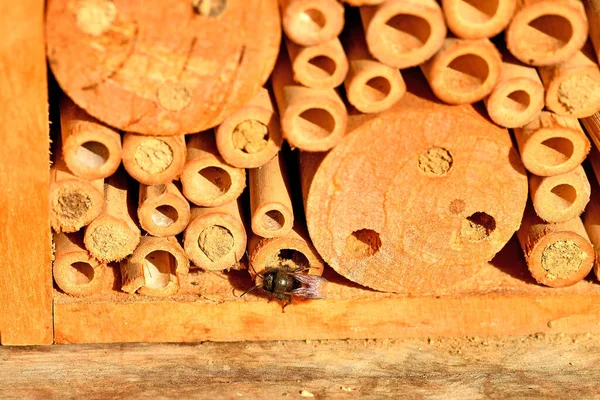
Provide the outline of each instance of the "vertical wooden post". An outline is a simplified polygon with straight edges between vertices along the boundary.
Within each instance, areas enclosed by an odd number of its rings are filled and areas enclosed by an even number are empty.
[[[0,83],[0,141],[0,180],[3,186],[0,202],[0,242],[2,249],[0,253],[0,270],[2,274],[0,281],[0,302],[2,309],[0,316],[0,340],[3,345],[49,344],[53,342],[52,314],[51,237],[49,223],[49,163],[48,158],[49,144],[47,82],[44,37],[44,0],[23,0],[16,2],[0,2]]]

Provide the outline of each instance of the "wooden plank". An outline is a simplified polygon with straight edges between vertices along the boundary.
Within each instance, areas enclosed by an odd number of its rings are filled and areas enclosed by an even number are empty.
[[[561,398],[588,399],[599,398],[596,379],[600,373],[598,336],[564,337],[552,335],[536,335],[503,340],[470,338],[433,340],[417,339],[402,341],[379,340],[233,343],[206,343],[190,345],[142,344],[61,346],[26,348],[0,348],[0,397],[23,398],[204,398],[208,399],[263,398],[304,398],[312,394],[315,399],[382,399],[557,399]]]
[[[48,344],[52,342],[52,291],[50,236],[48,205],[49,160],[47,156],[49,149],[47,85],[44,37],[44,0],[21,0],[0,2],[0,137],[2,144],[0,148],[0,180],[3,189],[0,198],[0,240],[2,248],[0,255],[0,270],[2,274],[0,281],[0,302],[2,309],[0,316],[0,332],[2,344]]]
[[[236,297],[252,284],[246,270],[224,274],[193,272],[182,283],[182,294],[168,300],[126,295],[110,291],[116,282],[109,282],[105,292],[86,299],[78,299],[55,293],[55,339],[57,343],[156,342],[174,342],[268,340],[387,338],[478,335],[518,335],[539,332],[558,332],[575,333],[600,332],[600,285],[592,281],[583,281],[569,288],[555,289],[536,285],[528,273],[517,243],[513,240],[493,261],[482,268],[482,272],[469,281],[449,291],[418,297],[410,297],[372,291],[357,286],[328,270],[329,296],[327,300],[301,302],[290,306],[282,314],[280,305],[275,302],[268,303],[265,298],[252,295]]]

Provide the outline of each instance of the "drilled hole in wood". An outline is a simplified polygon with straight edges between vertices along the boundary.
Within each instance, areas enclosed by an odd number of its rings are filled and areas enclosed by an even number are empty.
[[[322,11],[318,9],[314,8],[308,8],[298,15],[298,20],[301,26],[301,30],[306,32],[317,33],[321,31],[325,26],[327,22],[326,18]]]
[[[391,85],[390,81],[386,78],[381,76],[377,76],[368,80],[362,89],[363,96],[366,101],[370,103],[375,103],[383,101],[387,98],[391,91]]]
[[[418,168],[426,175],[432,177],[441,177],[447,175],[453,164],[453,158],[450,152],[446,149],[439,147],[432,147],[419,157],[418,162]]]
[[[216,17],[222,14],[225,10],[227,4],[227,0],[192,0],[192,4],[195,12],[200,15],[206,17]]]
[[[514,113],[521,113],[527,110],[530,104],[531,99],[529,93],[523,90],[518,90],[512,92],[504,99],[503,104],[504,109]]]
[[[176,265],[177,261],[173,255],[167,251],[159,250],[155,250],[147,255],[144,260],[144,272],[145,286],[151,288],[163,288],[167,286],[170,281],[172,272],[176,270]]]
[[[574,152],[574,145],[572,141],[563,137],[553,137],[542,142],[539,147],[539,150],[535,153],[537,161],[541,164],[553,167],[558,166],[570,160]]]
[[[354,232],[346,238],[346,253],[354,258],[364,258],[372,256],[380,250],[382,244],[379,233],[370,229],[361,229]]]
[[[528,24],[528,29],[523,32],[531,51],[541,55],[555,52],[566,46],[573,36],[573,28],[569,20],[563,16],[550,14],[541,16],[535,19]]]
[[[297,129],[311,140],[317,140],[324,139],[333,133],[336,124],[333,115],[327,110],[319,108],[310,108],[299,115],[296,119]]]
[[[94,269],[90,263],[84,262],[76,262],[72,263],[68,273],[68,279],[72,284],[77,285],[84,285],[89,283],[93,280],[94,276]]]
[[[489,237],[496,228],[496,222],[494,218],[485,212],[475,212],[463,220],[460,235],[469,241],[474,242],[478,242],[489,238]]]
[[[151,218],[154,224],[160,227],[164,227],[165,228],[170,226],[176,222],[178,218],[178,214],[177,209],[169,205],[165,204],[160,206],[155,209],[151,216]]]
[[[554,196],[549,197],[549,202],[548,206],[553,208],[551,209],[565,210],[571,207],[575,202],[577,198],[577,193],[576,188],[569,184],[561,184],[554,187],[550,191]]]
[[[268,231],[275,231],[279,230],[284,226],[285,222],[285,217],[280,211],[276,210],[270,210],[263,215],[261,221],[262,228]]]
[[[324,55],[320,55],[309,59],[307,66],[307,71],[313,79],[326,79],[332,76],[336,71],[337,66],[335,61],[331,58]]]
[[[397,14],[388,20],[381,31],[381,39],[396,51],[402,53],[407,53],[420,48],[424,46],[429,39],[431,34],[431,27],[428,21],[418,16],[409,14]]]
[[[198,184],[199,189],[207,198],[212,199],[219,197],[228,192],[232,184],[230,175],[224,169],[214,166],[201,169],[198,173],[200,177]]]
[[[225,227],[218,225],[214,225],[206,228],[200,233],[198,240],[198,244],[201,251],[213,262],[219,260],[229,254],[232,250],[234,246],[234,238],[230,230]]]
[[[454,58],[445,70],[444,79],[449,90],[461,93],[468,93],[479,89],[485,82],[489,75],[489,66],[485,59],[476,54],[464,54]]]
[[[499,0],[461,0],[457,2],[457,8],[456,10],[459,17],[463,20],[473,24],[481,24],[490,21],[496,14],[498,10]]]
[[[77,152],[76,156],[79,163],[84,166],[88,168],[99,168],[107,162],[109,158],[109,151],[107,147],[103,144],[99,142],[89,141],[84,143],[77,148]]]

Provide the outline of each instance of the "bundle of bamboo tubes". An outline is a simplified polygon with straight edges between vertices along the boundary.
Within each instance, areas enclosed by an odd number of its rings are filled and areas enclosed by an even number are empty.
[[[574,284],[587,276],[595,264],[594,248],[600,247],[600,193],[596,182],[588,180],[585,161],[589,154],[594,171],[600,175],[600,161],[585,132],[600,146],[600,0],[440,0],[338,0],[162,1],[139,2],[86,0],[73,5],[66,0],[47,1],[47,49],[50,68],[63,92],[55,101],[60,110],[60,124],[56,124],[50,191],[51,222],[56,246],[54,277],[59,290],[74,296],[89,296],[106,289],[110,266],[118,273],[121,292],[146,296],[172,296],[179,291],[181,279],[191,269],[222,271],[247,267],[253,279],[274,267],[320,276],[327,265],[350,280],[376,290],[414,294],[434,294],[472,277],[517,233],[530,273],[539,283],[556,288]]]

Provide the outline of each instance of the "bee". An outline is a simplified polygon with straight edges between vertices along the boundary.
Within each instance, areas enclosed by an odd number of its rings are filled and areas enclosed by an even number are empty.
[[[256,285],[244,292],[240,297],[256,289],[261,289],[269,295],[269,300],[275,298],[283,302],[282,307],[282,312],[285,312],[285,307],[292,303],[292,297],[308,299],[322,299],[326,298],[328,280],[320,276],[303,274],[301,273],[311,268],[301,267],[290,271],[287,267],[270,267],[259,273],[256,272],[250,263],[259,281]]]

